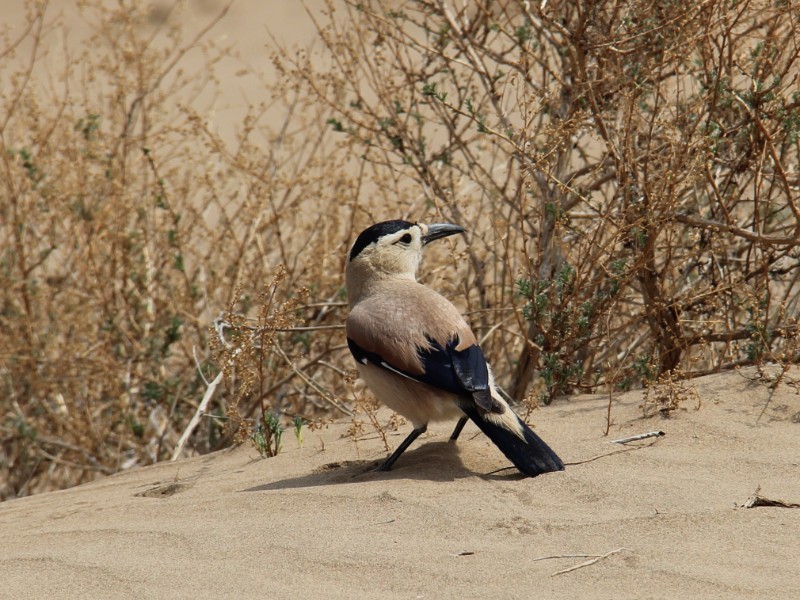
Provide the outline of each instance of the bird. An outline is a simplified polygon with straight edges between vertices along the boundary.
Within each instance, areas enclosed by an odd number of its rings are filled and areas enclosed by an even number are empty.
[[[377,470],[389,472],[401,455],[427,428],[429,422],[459,418],[449,440],[456,441],[467,421],[472,420],[522,474],[530,477],[565,469],[562,460],[511,408],[495,382],[492,371],[470,327],[458,309],[446,298],[416,279],[425,246],[433,241],[467,231],[462,226],[448,223],[427,224],[397,219],[372,224],[358,235],[347,256],[345,280],[349,311],[345,324],[347,343],[361,378],[378,400],[411,422],[413,430]]]

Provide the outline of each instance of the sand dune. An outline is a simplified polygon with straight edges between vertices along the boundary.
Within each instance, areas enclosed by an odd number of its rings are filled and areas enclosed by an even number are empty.
[[[559,401],[532,414],[537,429],[570,464],[565,472],[522,480],[511,470],[490,474],[508,463],[471,424],[456,445],[447,442],[450,424],[433,427],[388,474],[369,470],[386,454],[378,435],[371,433],[356,443],[346,437],[346,421],[307,435],[302,449],[290,435],[280,456],[263,460],[247,447],[124,473],[72,489],[0,504],[2,597],[31,598],[57,594],[63,597],[208,597],[543,598],[800,598],[800,509],[773,507],[741,508],[760,485],[762,496],[800,503],[800,394],[782,385],[770,400],[768,387],[731,372],[693,381],[700,401],[689,399],[669,418],[642,418],[640,391],[620,396],[613,405],[612,439],[660,428],[667,435],[624,452],[604,437],[607,397],[580,397]],[[606,557],[570,572],[555,574],[609,553]],[[406,428],[389,437],[397,445]]]

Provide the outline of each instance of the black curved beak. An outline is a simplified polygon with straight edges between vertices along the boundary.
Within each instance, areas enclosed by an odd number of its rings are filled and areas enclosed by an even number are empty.
[[[422,242],[423,246],[437,239],[438,239],[456,234],[465,232],[466,230],[462,227],[458,225],[443,223],[439,224],[431,224],[427,226],[428,229],[426,234],[422,236]]]

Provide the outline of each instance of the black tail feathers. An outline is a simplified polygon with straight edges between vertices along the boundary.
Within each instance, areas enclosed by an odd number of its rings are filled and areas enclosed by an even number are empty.
[[[483,413],[473,404],[461,407],[466,415],[481,429],[514,465],[520,471],[526,475],[533,477],[544,473],[564,470],[564,464],[557,454],[514,413],[507,408],[509,418],[516,419],[523,434],[524,440],[499,419],[499,415],[490,413]],[[496,420],[488,420],[494,416]]]

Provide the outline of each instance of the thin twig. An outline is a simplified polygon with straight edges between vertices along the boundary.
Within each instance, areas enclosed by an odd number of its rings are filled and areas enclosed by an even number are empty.
[[[180,455],[188,439],[191,435],[198,424],[217,386],[223,380],[223,373],[221,370],[214,380],[208,386],[203,398],[189,424],[181,436],[170,460],[175,461]]]
[[[299,369],[292,360],[288,357],[279,344],[275,344],[273,347],[297,376],[298,376],[308,385],[317,391],[324,400],[342,412],[349,416],[354,414],[343,405],[339,401],[320,386]]]
[[[206,386],[210,385],[208,381],[205,377],[200,364],[197,354],[196,350],[196,346],[192,345],[192,352],[195,363],[198,371],[200,375]]]
[[[297,326],[284,328],[276,327],[271,329],[277,332],[306,332],[311,331],[334,330],[344,330],[346,326],[342,325],[319,325],[315,326]]]
[[[558,555],[552,555],[537,557],[531,560],[533,562],[556,559],[573,558],[595,558],[600,555],[590,554],[560,554]]]
[[[657,438],[648,444],[643,445],[626,447],[621,449],[612,451],[594,456],[588,459],[572,462],[564,463],[568,466],[571,466],[588,463],[599,459],[605,457],[621,453],[647,448],[655,444],[659,440]]]
[[[626,548],[622,547],[611,551],[603,555],[594,556],[593,558],[577,565],[552,573],[551,576],[555,576],[571,572],[584,567],[590,566],[596,563],[601,560],[613,555],[627,550]]]
[[[610,441],[609,443],[621,444],[625,444],[630,442],[637,441],[645,439],[652,437],[658,437],[666,435],[664,431],[658,430],[632,436],[615,440]]]
[[[346,327],[343,325],[328,325],[306,326],[280,327],[260,327],[244,324],[240,327],[259,334],[264,330],[279,332],[302,332],[332,330],[342,330]],[[224,339],[220,331],[226,328],[231,329],[234,327],[221,315],[214,320],[214,326],[223,341]],[[247,320],[256,321],[257,319],[240,315],[236,316],[242,316]]]

